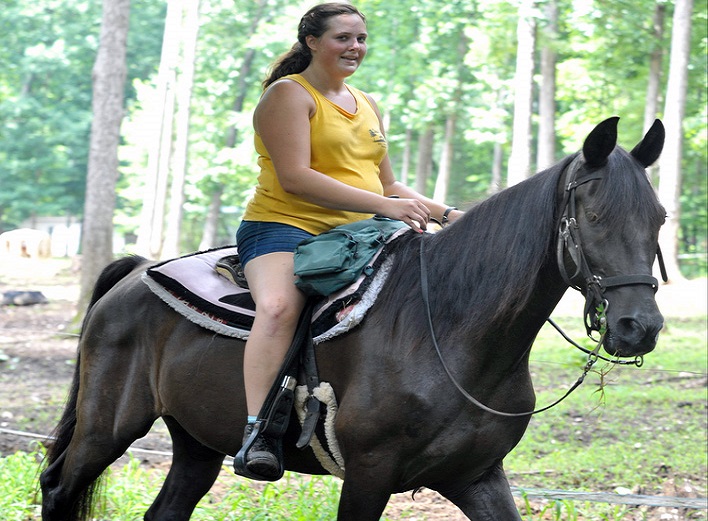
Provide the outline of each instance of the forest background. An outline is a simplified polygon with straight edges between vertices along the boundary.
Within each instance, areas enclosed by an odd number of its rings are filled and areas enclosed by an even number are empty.
[[[268,66],[295,42],[297,22],[313,1],[252,0],[104,0],[2,0],[0,26],[0,232],[31,224],[41,216],[62,216],[68,222],[90,224],[87,194],[95,193],[93,207],[110,213],[109,239],[84,248],[85,257],[99,250],[113,254],[112,236],[120,237],[121,249],[158,259],[234,242],[235,231],[257,175],[251,118]],[[663,164],[650,172],[669,214],[670,258],[679,259],[684,276],[705,275],[707,208],[707,11],[705,2],[649,0],[419,0],[415,1],[361,0],[355,4],[368,16],[369,52],[364,64],[349,82],[373,95],[384,113],[392,162],[399,179],[440,200],[462,209],[580,149],[585,136],[600,120],[620,115],[620,143],[632,148],[655,117],[664,119],[677,165]],[[94,156],[104,188],[90,182],[92,147],[98,148],[101,77],[120,72],[126,65],[114,116],[120,129],[116,165]],[[128,35],[121,57],[120,34]],[[684,56],[676,55],[683,37]],[[111,34],[119,34],[111,52]]]

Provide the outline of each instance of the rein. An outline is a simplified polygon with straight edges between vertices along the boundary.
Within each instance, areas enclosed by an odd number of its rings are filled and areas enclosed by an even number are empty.
[[[569,342],[589,356],[581,375],[565,394],[550,405],[532,411],[517,413],[502,412],[488,407],[468,393],[455,378],[444,359],[436,338],[430,305],[427,270],[424,253],[424,242],[421,237],[419,250],[421,277],[421,291],[432,341],[437,355],[449,379],[460,393],[470,402],[482,410],[499,416],[510,417],[522,417],[534,415],[548,410],[559,404],[581,385],[598,359],[616,364],[643,366],[643,356],[638,356],[628,361],[607,358],[599,354],[606,332],[606,314],[609,304],[603,293],[609,288],[629,285],[650,284],[656,293],[658,289],[658,280],[651,275],[621,275],[602,278],[592,273],[582,247],[576,215],[575,189],[588,182],[602,179],[601,173],[593,173],[578,180],[573,171],[572,178],[566,187],[563,202],[563,214],[559,227],[557,250],[557,259],[560,272],[565,283],[570,287],[584,293],[586,300],[583,316],[588,337],[597,342],[593,350],[586,349],[568,337],[550,317],[546,320]],[[575,273],[570,277],[565,269],[564,254],[566,250],[577,267]],[[663,281],[668,281],[661,250],[657,247],[657,254]],[[585,282],[585,293],[580,285],[573,283],[573,279],[581,275]],[[594,330],[600,334],[599,340],[592,337]]]

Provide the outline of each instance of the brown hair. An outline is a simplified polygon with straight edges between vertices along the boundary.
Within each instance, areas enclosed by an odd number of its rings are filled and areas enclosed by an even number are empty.
[[[301,19],[298,28],[298,40],[289,51],[276,60],[272,66],[269,74],[263,82],[264,89],[283,76],[299,73],[306,69],[312,58],[311,52],[306,43],[306,37],[311,35],[318,38],[329,28],[329,18],[344,14],[357,14],[366,24],[366,18],[357,8],[350,4],[333,2],[316,5],[308,10]]]

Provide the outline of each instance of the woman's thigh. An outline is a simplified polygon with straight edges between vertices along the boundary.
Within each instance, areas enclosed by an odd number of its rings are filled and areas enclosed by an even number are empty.
[[[274,252],[253,258],[245,267],[244,271],[254,300],[256,304],[256,320],[260,317],[291,322],[296,321],[305,303],[305,296],[294,284],[295,279],[294,270],[294,254],[290,252]]]

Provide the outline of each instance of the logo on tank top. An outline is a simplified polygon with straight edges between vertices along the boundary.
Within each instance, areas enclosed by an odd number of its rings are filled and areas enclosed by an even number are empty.
[[[369,133],[374,143],[378,143],[381,148],[387,148],[387,143],[385,138],[379,130],[375,128],[369,129]]]

